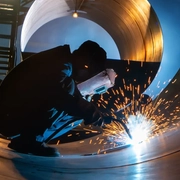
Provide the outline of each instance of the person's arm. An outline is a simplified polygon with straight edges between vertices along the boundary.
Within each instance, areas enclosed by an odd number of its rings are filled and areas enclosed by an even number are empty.
[[[57,88],[56,91],[58,91],[58,94],[54,101],[57,107],[63,110],[70,115],[78,117],[84,119],[84,123],[86,124],[90,124],[97,121],[101,116],[101,114],[98,110],[96,106],[92,103],[85,100],[82,96],[74,81],[70,76],[72,75],[72,67],[71,63],[64,63],[64,64],[62,67],[61,74],[59,79],[59,83]],[[70,91],[71,88],[75,90],[74,91],[72,94]],[[70,86],[74,86],[73,88]]]
[[[78,117],[84,119],[84,124],[91,124],[97,121],[101,116],[101,114],[97,108],[93,103],[89,102],[84,99],[83,99],[81,95],[72,95],[67,92],[63,89],[62,89],[60,93],[60,96],[55,98],[57,99],[55,101],[57,107],[63,110],[70,115]]]

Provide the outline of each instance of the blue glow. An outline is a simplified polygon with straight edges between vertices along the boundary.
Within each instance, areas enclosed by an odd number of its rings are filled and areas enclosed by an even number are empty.
[[[55,19],[47,23],[38,29],[32,36],[27,44],[26,49],[25,47],[25,52],[38,52],[52,48],[57,46],[66,44],[70,44],[71,50],[72,51],[73,51],[79,47],[83,42],[87,40],[91,40],[97,42],[101,47],[105,49],[107,53],[107,57],[110,59],[117,59],[117,60],[121,59],[120,56],[119,51],[114,41],[107,31],[100,26],[94,22],[84,18],[74,18],[70,16],[66,16],[61,18]]]
[[[155,11],[160,22],[163,34],[164,48],[162,60],[160,70],[156,77],[148,88],[145,92],[145,94],[147,94],[153,98],[153,99],[157,97],[161,92],[169,83],[171,79],[173,79],[174,75],[176,74],[180,67],[179,54],[179,44],[180,40],[179,31],[178,31],[180,27],[179,19],[180,15],[179,6],[180,3],[178,1],[150,0],[149,1]]]
[[[133,138],[133,139],[128,141],[128,143],[133,144],[131,145],[136,145],[148,139],[150,136],[152,132],[153,126],[154,128],[154,124],[151,120],[147,119],[147,117],[139,113],[140,114],[134,115],[130,115],[128,118],[128,127]]]

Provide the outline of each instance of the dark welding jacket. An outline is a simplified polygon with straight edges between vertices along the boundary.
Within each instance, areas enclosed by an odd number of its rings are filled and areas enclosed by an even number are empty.
[[[71,115],[80,117],[86,119],[90,119],[96,110],[95,106],[90,103],[86,101],[81,97],[79,93],[76,93],[76,95],[72,95],[66,92],[62,87],[62,83],[67,77],[70,78],[72,74],[72,55],[70,51],[70,47],[68,45],[64,45],[42,52],[33,55],[17,65],[6,77],[3,81],[0,86],[0,98],[1,116],[12,116],[13,118],[17,117],[23,117],[24,115],[42,108],[46,109],[51,108],[55,106],[59,109],[65,111]],[[0,121],[3,119],[2,117]]]

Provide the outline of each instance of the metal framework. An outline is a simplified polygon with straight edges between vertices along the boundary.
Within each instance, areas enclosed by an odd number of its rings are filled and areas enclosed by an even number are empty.
[[[33,2],[33,0],[15,0],[17,1],[11,0],[1,0],[0,5],[0,83],[12,68],[13,69],[16,64],[16,48],[17,50],[16,43],[18,26],[22,24],[25,16],[29,8],[29,4]]]

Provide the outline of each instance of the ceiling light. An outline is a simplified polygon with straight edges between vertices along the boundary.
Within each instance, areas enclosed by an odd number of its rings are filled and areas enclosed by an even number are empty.
[[[75,11],[72,16],[75,18],[78,18],[78,13]]]

